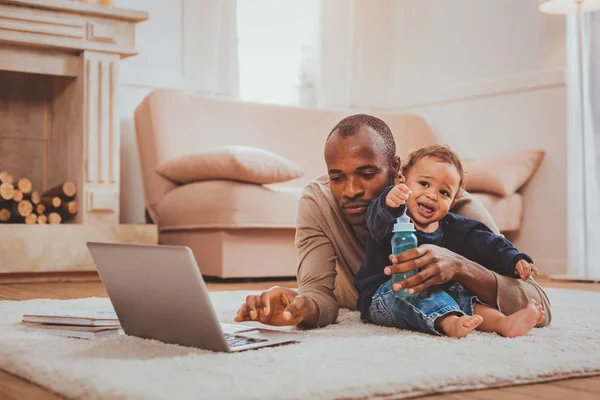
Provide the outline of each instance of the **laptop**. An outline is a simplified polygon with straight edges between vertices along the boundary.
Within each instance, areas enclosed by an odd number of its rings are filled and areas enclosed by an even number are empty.
[[[235,352],[294,342],[303,337],[300,333],[280,331],[236,324],[223,324],[219,322],[211,302],[208,291],[192,251],[186,246],[153,245],[87,242],[87,246],[125,334],[184,346],[195,347],[220,352]]]

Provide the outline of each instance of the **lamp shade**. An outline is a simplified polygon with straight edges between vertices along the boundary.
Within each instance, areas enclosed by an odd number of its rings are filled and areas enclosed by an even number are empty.
[[[580,4],[582,13],[600,10],[600,0],[541,0],[539,4],[539,10],[544,13],[550,14],[565,15],[575,13],[578,11],[578,3]]]

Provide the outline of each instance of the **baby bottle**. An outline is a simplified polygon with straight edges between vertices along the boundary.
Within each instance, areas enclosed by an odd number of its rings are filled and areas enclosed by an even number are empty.
[[[416,235],[414,233],[414,225],[412,224],[405,211],[401,217],[398,217],[393,229],[394,233],[391,240],[392,254],[397,255],[409,249],[416,248],[418,244]],[[409,277],[419,272],[415,269],[405,273],[393,274],[391,278],[392,285]],[[406,288],[404,288],[399,291],[394,291],[396,297],[416,297],[418,293],[409,294]]]

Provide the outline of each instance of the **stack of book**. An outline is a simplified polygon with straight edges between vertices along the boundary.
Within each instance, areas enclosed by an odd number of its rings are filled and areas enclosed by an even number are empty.
[[[94,312],[60,312],[33,314],[24,314],[21,321],[26,325],[28,329],[41,330],[54,334],[59,335],[84,339],[88,339],[112,337],[118,336],[123,334],[118,318],[113,311],[98,311]]]

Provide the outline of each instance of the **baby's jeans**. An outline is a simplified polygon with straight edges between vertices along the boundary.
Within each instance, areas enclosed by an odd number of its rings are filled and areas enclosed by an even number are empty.
[[[380,286],[373,297],[369,312],[369,320],[378,325],[387,326],[419,331],[436,335],[443,335],[443,332],[436,330],[435,320],[440,317],[451,313],[460,316],[473,315],[474,302],[479,302],[476,296],[470,294],[458,283],[446,284],[444,289],[437,287],[428,288],[414,297],[396,297],[392,288],[390,279]]]

